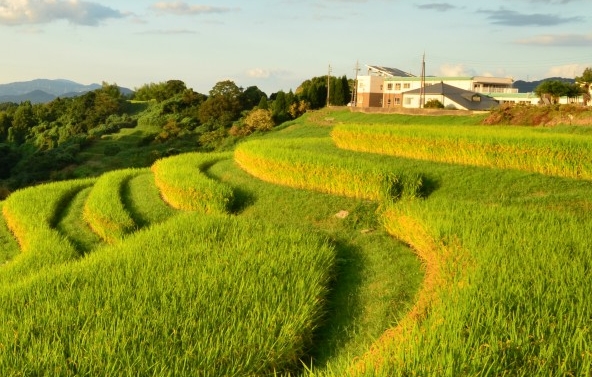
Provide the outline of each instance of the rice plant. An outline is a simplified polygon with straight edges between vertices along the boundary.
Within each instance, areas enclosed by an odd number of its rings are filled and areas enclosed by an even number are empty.
[[[68,201],[79,191],[93,184],[94,179],[82,179],[41,185],[19,190],[11,194],[6,200],[2,208],[4,218],[8,227],[18,242],[21,252],[7,264],[0,268],[0,282],[15,281],[26,276],[30,272],[51,267],[77,258],[81,255],[65,236],[55,229],[55,225],[59,218],[60,212]]]
[[[230,158],[231,154],[225,153],[189,153],[158,160],[152,167],[156,184],[159,189],[164,200],[175,208],[188,211],[198,211],[206,213],[225,213],[232,203],[233,193],[231,189],[223,184],[209,178],[203,171],[219,160]]]
[[[4,264],[15,256],[19,251],[18,244],[8,228],[5,220],[3,216],[0,216],[0,265]],[[0,202],[0,214],[3,212],[2,209],[4,202]]]
[[[275,140],[257,140],[240,144],[236,149],[234,155],[235,161],[246,171],[255,176],[268,182],[337,195],[374,200],[395,200],[403,197],[419,195],[422,182],[421,176],[407,174],[402,170],[394,171],[388,167],[373,164],[366,160],[357,158],[351,154],[342,154],[333,148],[329,140],[308,138],[307,139]]]
[[[103,174],[96,182],[86,200],[83,215],[84,219],[90,226],[101,238],[107,242],[112,243],[119,241],[124,237],[135,229],[136,225],[129,212],[123,203],[122,196],[122,191],[129,180],[142,172],[138,169],[122,169]]]
[[[589,151],[592,147],[592,136],[588,135],[545,132],[533,128],[521,127],[448,126],[352,125],[337,125],[332,132],[332,138],[340,148],[377,153],[409,158],[460,164],[530,171],[547,175],[585,179],[592,179],[592,158]]]
[[[590,350],[590,317],[592,302],[585,293],[592,289],[592,283],[588,277],[592,246],[587,235],[592,223],[589,182],[525,173],[516,170],[485,169],[398,158],[392,158],[393,166],[405,165],[412,172],[421,173],[429,180],[436,183],[437,189],[424,199],[400,201],[385,206],[385,226],[393,235],[410,244],[425,261],[427,268],[424,285],[415,307],[400,325],[384,335],[361,360],[352,363],[349,373],[362,376],[521,375],[589,375],[592,370],[592,354]],[[352,137],[349,143],[358,138],[366,151],[389,154],[379,129],[377,138],[372,144],[362,137]],[[550,149],[561,144],[562,136],[547,134],[539,140],[542,148],[547,142]],[[473,126],[473,133],[464,137],[479,145],[481,130]],[[511,161],[512,150],[523,146],[519,137],[505,152]],[[419,131],[426,146],[431,135],[428,129]],[[456,153],[441,136],[449,154]],[[433,143],[438,143],[439,136],[433,136]]]
[[[0,291],[0,345],[0,371],[5,375],[158,375],[225,376],[270,375],[292,371],[299,367],[299,360],[310,346],[323,306],[335,258],[334,251],[322,237],[291,228],[227,217],[188,212],[165,222],[135,233],[116,245],[103,247],[77,262],[33,275],[20,285],[3,287]]]

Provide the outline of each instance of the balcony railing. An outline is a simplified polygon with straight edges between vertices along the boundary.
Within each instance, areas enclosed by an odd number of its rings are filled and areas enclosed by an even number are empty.
[[[517,93],[520,91],[516,88],[509,88],[489,87],[483,87],[481,88],[479,87],[474,89],[475,92],[482,93]]]

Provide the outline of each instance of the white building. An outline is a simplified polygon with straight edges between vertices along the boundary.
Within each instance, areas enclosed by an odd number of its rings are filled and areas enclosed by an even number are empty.
[[[417,89],[421,89],[422,85],[426,87],[438,84],[446,84],[464,90],[482,94],[508,94],[515,93],[519,91],[512,87],[513,82],[512,78],[486,77],[482,76],[466,77],[441,77],[427,76],[423,79],[397,69],[375,66],[368,66],[368,75],[357,77],[356,107],[390,107],[403,106],[403,94]],[[418,102],[417,107],[421,107]]]

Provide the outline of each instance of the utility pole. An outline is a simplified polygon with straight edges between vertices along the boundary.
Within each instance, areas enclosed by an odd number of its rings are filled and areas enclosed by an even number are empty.
[[[332,69],[330,63],[328,67],[327,84],[327,97],[326,106],[329,107],[330,105],[330,80]]]
[[[419,107],[422,108],[424,107],[425,95],[425,51],[422,58],[421,83],[420,94],[420,102]]]
[[[354,71],[355,80],[354,81],[352,91],[352,95],[351,106],[356,106],[357,102],[357,88],[358,78],[358,74],[360,70],[359,65],[359,61],[356,61],[356,65]]]

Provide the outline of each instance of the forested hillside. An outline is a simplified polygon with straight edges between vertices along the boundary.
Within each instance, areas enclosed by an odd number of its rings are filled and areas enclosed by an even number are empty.
[[[34,104],[29,101],[0,104],[0,200],[18,188],[49,181],[94,176],[116,168],[150,166],[157,158],[186,151],[208,151],[224,149],[233,145],[237,140],[254,132],[264,132],[279,124],[298,117],[308,110],[323,107],[327,101],[327,76],[313,78],[302,83],[296,91],[279,92],[268,95],[255,86],[243,88],[229,80],[219,82],[206,94],[196,92],[179,79],[147,84],[139,88],[130,96],[123,95],[116,84],[103,83],[102,87],[75,98],[58,98],[46,104]],[[350,101],[350,83],[345,76],[341,78],[330,77],[331,104],[343,105]]]

